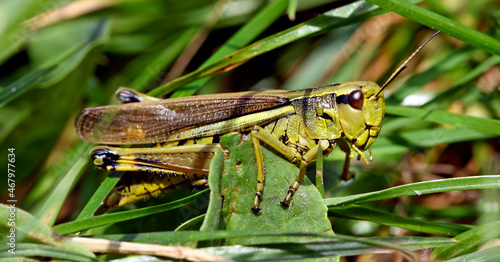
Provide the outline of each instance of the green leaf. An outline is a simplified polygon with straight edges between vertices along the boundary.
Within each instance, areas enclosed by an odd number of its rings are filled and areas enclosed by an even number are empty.
[[[242,141],[239,134],[233,133],[221,137],[221,143],[223,148],[228,150],[229,158],[224,165],[225,170],[221,183],[223,199],[223,217],[226,230],[242,230],[284,232],[332,232],[330,223],[326,215],[327,210],[318,191],[306,177],[297,191],[289,208],[285,209],[280,205],[280,201],[286,196],[288,189],[298,173],[298,168],[294,165],[266,148],[262,147],[266,175],[263,194],[260,205],[262,209],[256,216],[251,210],[255,197],[257,182],[257,172],[255,156],[251,139],[247,137]],[[256,238],[249,237],[244,239],[226,240],[226,244],[254,244],[268,241],[266,237]]]

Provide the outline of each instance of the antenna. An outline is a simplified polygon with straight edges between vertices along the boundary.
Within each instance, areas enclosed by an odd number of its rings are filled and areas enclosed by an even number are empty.
[[[433,38],[442,31],[437,31],[431,36],[413,52],[401,66],[393,72],[393,73],[388,79],[382,86],[380,90],[376,93],[375,97],[379,97],[377,96],[382,92],[384,88],[394,80],[407,66],[407,63]]]

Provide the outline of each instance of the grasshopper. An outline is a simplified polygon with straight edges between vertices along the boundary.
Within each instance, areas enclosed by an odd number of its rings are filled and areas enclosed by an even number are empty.
[[[438,31],[423,43],[389,78],[381,87],[372,81],[353,81],[316,88],[288,91],[279,90],[207,95],[168,99],[159,99],[123,87],[115,93],[122,104],[82,109],[75,123],[77,133],[82,140],[105,145],[95,147],[90,154],[97,168],[113,171],[126,171],[118,185],[104,202],[104,206],[120,206],[152,196],[158,196],[167,191],[188,186],[206,186],[209,165],[216,149],[220,147],[219,140],[221,136],[230,132],[250,133],[256,157],[257,173],[256,195],[251,209],[255,214],[260,211],[259,204],[264,191],[265,172],[261,150],[262,142],[299,167],[299,174],[287,190],[286,195],[281,203],[283,207],[288,207],[293,196],[304,178],[306,166],[315,160],[319,151],[326,157],[337,144],[347,154],[342,177],[347,177],[350,159],[355,151],[368,165],[372,158],[370,146],[374,143],[380,131],[385,112],[385,104],[383,90],[406,66],[416,53],[436,35]],[[153,144],[155,146],[123,148],[116,145],[136,145]],[[368,148],[370,154],[369,161],[363,153]]]

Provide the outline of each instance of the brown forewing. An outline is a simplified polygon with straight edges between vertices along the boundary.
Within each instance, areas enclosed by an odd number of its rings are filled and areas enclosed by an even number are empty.
[[[239,93],[206,95],[169,99],[152,102],[140,102],[83,109],[77,118],[75,124],[78,135],[83,139],[93,143],[106,144],[134,144],[155,143],[167,141],[169,136],[193,128],[256,112],[272,109],[290,103],[284,91],[264,91],[262,92],[245,92]]]

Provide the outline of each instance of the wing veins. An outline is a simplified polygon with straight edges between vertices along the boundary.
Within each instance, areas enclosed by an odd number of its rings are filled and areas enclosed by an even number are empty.
[[[258,112],[269,110],[290,103],[286,96],[286,91],[267,91],[265,92],[249,92],[220,95],[208,95],[182,98],[168,99],[151,102],[133,103],[84,109],[77,118],[76,123],[77,132],[81,138],[94,143],[111,144],[129,144],[152,143],[167,141],[169,136],[194,128]]]

